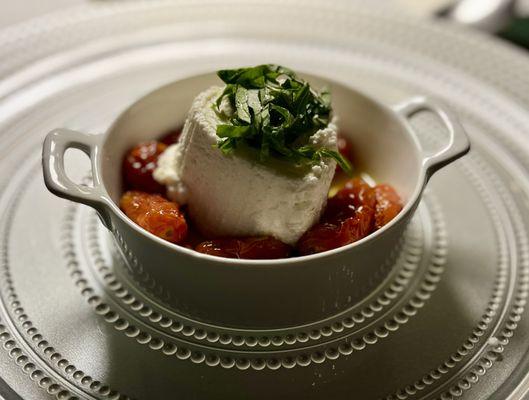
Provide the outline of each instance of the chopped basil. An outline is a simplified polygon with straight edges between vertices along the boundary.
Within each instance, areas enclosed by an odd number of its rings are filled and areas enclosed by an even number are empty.
[[[319,93],[314,90],[291,70],[281,66],[267,64],[254,67],[218,71],[218,76],[226,83],[226,87],[216,102],[216,111],[220,113],[219,107],[224,99],[228,100],[234,111],[225,124],[217,125],[217,135],[222,139],[217,146],[226,154],[230,154],[241,143],[258,150],[261,161],[265,161],[271,156],[298,164],[319,162],[323,158],[335,159],[344,171],[351,174],[351,165],[339,152],[329,149],[316,147],[308,144],[308,138],[320,129],[324,128],[329,124],[331,111],[331,97],[329,92],[324,90]]]

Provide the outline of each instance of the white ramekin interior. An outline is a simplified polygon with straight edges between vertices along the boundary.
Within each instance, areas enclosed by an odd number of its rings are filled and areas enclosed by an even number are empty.
[[[392,109],[345,85],[325,79],[309,75],[304,75],[316,88],[329,87],[332,93],[334,114],[338,117],[339,129],[351,139],[355,155],[354,165],[357,172],[366,172],[379,183],[389,183],[394,186],[405,202],[405,212],[417,198],[424,179],[420,149],[412,131]],[[102,148],[100,163],[100,169],[104,186],[112,200],[117,204],[122,193],[121,167],[123,156],[128,149],[140,142],[157,138],[175,127],[183,125],[188,110],[195,96],[203,90],[213,85],[223,85],[214,73],[193,77],[166,85],[144,96],[121,114],[106,134]],[[166,242],[168,246],[173,246],[184,252],[188,250]],[[154,236],[145,232],[147,240],[153,240]],[[114,212],[121,213],[116,206]],[[305,258],[300,256],[297,260]]]

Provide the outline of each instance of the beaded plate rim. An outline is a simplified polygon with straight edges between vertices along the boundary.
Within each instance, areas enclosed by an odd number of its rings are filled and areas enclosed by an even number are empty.
[[[521,154],[521,150],[520,149],[518,154]],[[398,397],[396,398],[401,398],[399,397]],[[512,147],[512,146],[511,145],[511,147]],[[523,159],[522,160],[523,162]],[[455,394],[454,395],[455,397]]]

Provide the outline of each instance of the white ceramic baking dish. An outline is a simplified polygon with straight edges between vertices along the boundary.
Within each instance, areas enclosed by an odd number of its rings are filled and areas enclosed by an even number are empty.
[[[165,303],[181,312],[208,322],[242,327],[269,328],[292,326],[322,319],[344,310],[363,298],[386,278],[391,268],[405,230],[418,204],[427,181],[434,172],[465,154],[470,148],[469,140],[457,119],[448,109],[425,97],[416,97],[393,107],[388,107],[349,87],[314,76],[303,76],[316,86],[328,85],[332,91],[334,112],[339,118],[339,126],[350,138],[355,148],[355,166],[368,173],[379,182],[387,182],[394,186],[404,200],[405,206],[397,217],[381,229],[360,241],[337,249],[314,255],[278,260],[249,260],[227,259],[205,255],[160,239],[136,225],[119,208],[118,203],[122,190],[121,173],[122,157],[128,149],[139,142],[156,138],[183,122],[194,97],[202,90],[220,82],[214,74],[205,74],[169,84],[146,95],[121,114],[105,134],[94,135],[63,129],[53,130],[45,139],[43,150],[43,167],[46,186],[55,195],[93,207],[112,234],[128,265],[127,271],[139,282],[147,282]],[[436,113],[448,130],[448,144],[433,155],[424,153],[408,119],[420,110]],[[68,148],[78,148],[91,158],[93,187],[78,185],[69,179],[64,167],[63,155]]]

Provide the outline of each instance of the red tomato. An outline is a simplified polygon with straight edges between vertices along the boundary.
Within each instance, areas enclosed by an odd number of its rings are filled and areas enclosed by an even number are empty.
[[[306,255],[318,253],[336,248],[343,245],[343,240],[341,232],[341,227],[330,223],[321,223],[315,225],[304,234],[297,243],[297,249],[300,255]]]
[[[152,175],[157,165],[158,158],[163,151],[168,147],[165,144],[154,141],[150,141],[139,144],[128,152],[123,161],[123,176],[126,188],[151,193],[165,193],[165,187],[154,180]]]
[[[376,197],[375,220],[375,229],[379,229],[391,221],[402,209],[402,202],[399,196],[391,186],[386,184],[379,184],[374,189]]]
[[[361,206],[355,211],[355,215],[342,222],[341,231],[343,245],[355,242],[369,235],[373,231],[374,217],[375,212],[371,207]]]
[[[304,234],[298,242],[297,249],[301,255],[313,254],[329,250],[357,241],[367,236],[373,231],[374,225],[376,201],[374,188],[370,187],[366,182],[359,178],[355,178],[348,181],[345,185],[336,195],[329,199],[321,223],[317,224]]]
[[[366,182],[359,178],[355,178],[348,181],[342,189],[336,193],[336,195],[329,199],[327,205],[323,218],[323,222],[328,222],[336,224],[342,222],[346,219],[355,215],[356,209],[362,206],[368,207],[374,210],[376,201],[374,189],[369,186]]]
[[[250,237],[246,238],[224,238],[211,240],[200,243],[194,250],[202,253],[221,257],[247,259],[269,259],[288,258],[291,252],[291,247],[284,243],[272,237]]]
[[[120,203],[120,207],[130,219],[143,228],[161,238],[173,243],[179,243],[185,238],[188,229],[184,215],[180,212],[179,207],[176,203],[167,200],[159,195],[135,191],[128,191],[122,197]]]

